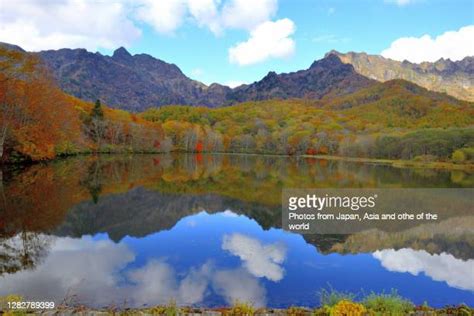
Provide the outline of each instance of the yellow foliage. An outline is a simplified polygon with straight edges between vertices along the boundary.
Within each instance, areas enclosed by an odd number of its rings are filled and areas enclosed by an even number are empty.
[[[330,308],[330,313],[329,311],[330,316],[358,316],[363,315],[367,312],[364,306],[360,304],[352,302],[348,300],[341,300],[341,301],[337,303],[337,304]]]

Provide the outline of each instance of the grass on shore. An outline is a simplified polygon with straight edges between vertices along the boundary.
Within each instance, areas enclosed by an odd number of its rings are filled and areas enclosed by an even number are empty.
[[[319,293],[320,308],[312,308],[293,306],[286,309],[258,308],[254,307],[252,303],[236,300],[231,307],[209,308],[179,307],[174,299],[165,305],[160,305],[152,307],[132,309],[127,308],[119,310],[113,307],[97,310],[82,306],[59,306],[51,312],[58,314],[111,315],[164,315],[168,316],[189,315],[241,316],[262,315],[318,316],[387,316],[410,315],[446,315],[469,316],[474,314],[474,309],[462,304],[435,309],[425,304],[416,306],[409,300],[400,296],[395,289],[388,293],[371,293],[358,299],[358,295],[350,292],[342,292],[329,288],[328,290],[322,289]],[[13,301],[23,301],[23,297],[16,295],[0,296],[0,314],[7,315],[30,315],[40,311],[8,310],[7,303]]]

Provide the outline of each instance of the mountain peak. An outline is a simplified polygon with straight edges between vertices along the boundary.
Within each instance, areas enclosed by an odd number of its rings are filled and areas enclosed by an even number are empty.
[[[117,48],[114,52],[112,57],[116,59],[127,59],[133,56],[123,47]]]
[[[310,67],[310,69],[314,69],[322,67],[323,68],[329,68],[336,67],[343,64],[340,59],[340,58],[336,53],[338,52],[334,51],[330,51],[332,52],[327,53],[323,59],[318,60],[314,61]]]
[[[333,49],[331,50],[324,55],[324,58],[326,58],[331,55],[339,56],[342,54],[338,51]]]

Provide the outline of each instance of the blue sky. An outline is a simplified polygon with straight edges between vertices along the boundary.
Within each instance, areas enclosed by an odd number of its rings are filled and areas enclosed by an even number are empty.
[[[442,57],[456,60],[468,55],[474,55],[474,0],[240,0],[47,0],[43,1],[25,0],[14,1],[0,0],[0,41],[11,42],[33,51],[66,47],[74,48],[80,47],[110,55],[116,47],[124,46],[133,54],[146,53],[179,66],[187,76],[208,84],[213,82],[226,83],[251,82],[260,79],[270,71],[287,72],[307,68],[314,60],[319,59],[329,50],[367,52],[400,60],[407,59],[415,62],[436,60]]]

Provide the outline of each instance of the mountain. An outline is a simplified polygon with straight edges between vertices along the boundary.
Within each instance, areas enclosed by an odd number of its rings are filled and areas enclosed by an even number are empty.
[[[186,76],[177,66],[145,54],[132,55],[122,46],[110,56],[89,52],[84,49],[66,49],[42,51],[37,54],[51,71],[59,85],[64,91],[87,101],[94,101],[99,98],[106,104],[112,107],[138,112],[154,107],[171,104],[216,107],[248,101],[301,98],[307,99],[326,100],[349,95],[359,91],[377,86],[377,81],[389,81],[393,79],[405,79],[428,89],[447,93],[461,99],[474,101],[474,57],[467,57],[461,61],[441,60],[435,63],[415,64],[395,61],[378,56],[361,53],[352,53],[342,54],[336,51],[331,51],[322,59],[316,61],[307,69],[289,73],[278,74],[270,71],[263,79],[247,85],[242,85],[233,89],[216,83],[207,86]],[[0,43],[5,49],[23,50],[15,45]]]
[[[308,69],[286,74],[277,74],[274,72],[270,72],[261,80],[249,85],[244,85],[236,88],[230,93],[229,98],[233,101],[237,102],[261,100],[274,99],[303,98],[308,99],[320,99],[326,96],[337,96],[346,95],[375,84],[375,81],[367,78],[355,72],[352,66],[341,62],[337,56],[333,54],[329,54],[324,58],[314,62]]]
[[[217,84],[208,86],[186,77],[176,65],[167,63],[146,54],[131,55],[123,48],[118,48],[111,57],[89,52],[83,49],[66,49],[43,51],[38,54],[52,71],[62,89],[77,97],[90,101],[100,98],[108,105],[134,111],[140,111],[150,107],[172,104],[216,106],[229,105],[237,102],[278,98],[304,98],[319,99],[328,94],[345,95],[371,85],[373,81],[355,72],[352,66],[344,64],[334,55],[330,55],[323,59],[313,63],[309,69],[286,74],[278,74],[271,72],[261,80],[249,85],[243,85],[234,89]]]
[[[115,51],[111,57],[89,52],[84,49],[66,49],[42,51],[38,53],[41,58],[52,72],[54,76],[63,90],[75,96],[88,101],[99,99],[103,100],[106,104],[114,107],[132,111],[140,111],[149,107],[170,104],[180,104],[216,106],[224,103],[226,94],[231,88],[216,84],[207,86],[184,75],[176,65],[167,63],[146,54],[139,54],[132,56],[125,48],[121,47]]]
[[[100,99],[109,106],[137,112],[152,107],[171,104],[190,105],[202,105],[210,107],[229,105],[239,102],[256,100],[298,98],[320,99],[329,95],[345,95],[369,86],[376,82],[355,72],[352,66],[342,63],[335,55],[331,54],[320,60],[314,62],[308,69],[286,74],[278,74],[271,72],[261,80],[248,85],[243,85],[234,89],[215,83],[209,86],[189,78],[174,64],[170,64],[146,54],[131,55],[125,48],[121,47],[110,56],[89,52],[84,49],[66,49],[42,51],[37,54],[51,71],[59,85],[65,92],[88,101]],[[2,44],[9,49],[22,49],[10,44]]]
[[[446,93],[459,99],[470,101],[474,101],[474,56],[466,57],[462,60],[454,62],[448,59],[441,59],[434,63],[426,62],[418,64],[405,61],[401,62],[385,58],[378,55],[371,55],[364,53],[360,53],[350,52],[345,54],[335,51],[331,51],[328,55],[337,55],[342,62],[353,66],[356,72],[364,76],[383,82],[394,79],[404,79],[410,81],[430,90]]]

